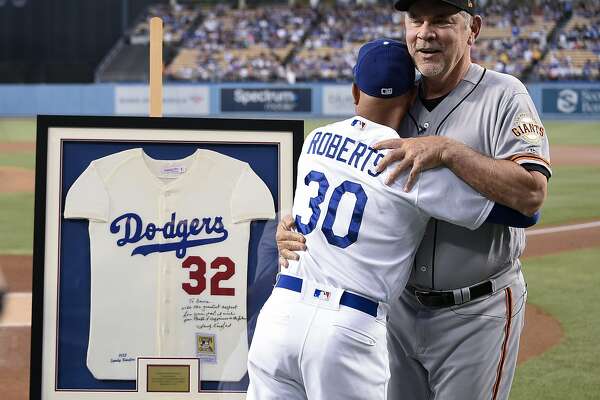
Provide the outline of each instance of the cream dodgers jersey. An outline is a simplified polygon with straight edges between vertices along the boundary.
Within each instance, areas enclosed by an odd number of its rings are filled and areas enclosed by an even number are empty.
[[[300,261],[290,263],[288,273],[355,292],[386,303],[403,289],[409,277],[416,250],[423,237],[428,220],[433,217],[475,230],[485,221],[494,204],[476,192],[445,167],[422,172],[413,189],[407,194],[402,188],[407,176],[399,178],[391,187],[383,184],[391,168],[380,174],[376,174],[376,167],[386,152],[374,150],[371,146],[385,139],[398,138],[398,134],[392,129],[360,117],[355,117],[317,129],[309,134],[304,143],[298,166],[298,178],[293,209],[297,230],[305,235],[307,251],[300,253]]]
[[[247,354],[246,302],[248,245],[251,220],[275,218],[273,199],[266,185],[245,162],[211,151],[198,149],[193,155],[181,160],[153,160],[138,148],[116,153],[93,161],[71,187],[66,197],[64,217],[89,219],[91,266],[91,307],[87,366],[96,379],[135,380],[137,357],[197,357],[201,360],[200,373],[202,380],[239,381],[246,372]]]

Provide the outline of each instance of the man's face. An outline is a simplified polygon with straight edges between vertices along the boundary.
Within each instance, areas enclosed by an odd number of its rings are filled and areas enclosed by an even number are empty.
[[[436,0],[423,0],[412,5],[406,15],[406,40],[409,51],[422,75],[428,78],[445,77],[448,72],[453,70],[461,59],[470,49],[468,39],[472,30],[466,27],[465,20],[457,8]]]

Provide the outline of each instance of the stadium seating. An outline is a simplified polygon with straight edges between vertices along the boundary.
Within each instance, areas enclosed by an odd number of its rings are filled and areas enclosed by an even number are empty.
[[[575,3],[572,17],[556,35],[556,40],[551,44],[551,48],[542,61],[534,70],[533,77],[540,80],[600,80],[600,1],[595,0],[586,2],[582,1]]]
[[[357,52],[362,43],[380,37],[404,40],[404,17],[402,13],[390,11],[389,2],[370,2],[365,5],[339,5],[328,2],[314,9],[306,5],[290,6],[283,2],[252,8],[237,9],[223,3],[213,6],[171,5],[157,5],[150,8],[140,17],[123,42],[128,45],[146,44],[148,40],[147,21],[150,16],[160,15],[165,23],[165,44],[168,48],[166,78],[171,80],[210,82],[250,81],[273,82],[350,81]],[[599,67],[600,63],[600,0],[577,0],[573,1],[551,0],[479,0],[480,11],[485,19],[481,34],[472,50],[473,59],[487,68],[514,75],[522,79],[600,79]],[[119,76],[117,70],[127,68],[134,72],[121,74],[129,80],[144,70],[124,61],[120,55],[111,54],[112,67],[104,65],[104,69],[112,72],[107,76],[112,79]],[[124,51],[139,54],[138,50],[122,45]]]

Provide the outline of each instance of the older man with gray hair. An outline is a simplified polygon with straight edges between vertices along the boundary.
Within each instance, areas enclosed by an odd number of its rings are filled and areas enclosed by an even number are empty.
[[[532,100],[523,84],[515,77],[487,70],[471,61],[470,51],[481,30],[482,18],[476,14],[474,0],[400,0],[395,3],[396,10],[405,11],[406,39],[409,51],[422,77],[419,83],[417,99],[398,130],[403,139],[388,140],[375,145],[376,149],[391,149],[379,165],[380,169],[391,167],[390,181],[410,170],[405,190],[410,190],[423,170],[445,166],[486,197],[529,215],[540,209],[546,197],[548,180],[551,175],[548,139]],[[388,326],[388,339],[392,375],[389,388],[389,399],[439,400],[456,399],[465,400],[508,399],[515,370],[520,336],[524,323],[524,313],[527,291],[519,259],[525,247],[525,237],[523,229],[487,223],[473,232],[443,221],[431,220],[416,255],[407,289],[392,305]],[[288,231],[293,224],[291,218],[285,218],[278,229],[278,245],[282,264],[297,257],[293,252],[304,249],[301,235]]]

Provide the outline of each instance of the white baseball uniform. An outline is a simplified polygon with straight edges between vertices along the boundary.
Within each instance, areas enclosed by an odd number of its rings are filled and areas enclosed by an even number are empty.
[[[286,273],[303,279],[300,293],[277,286],[261,311],[249,355],[250,386],[247,399],[385,399],[389,370],[386,343],[386,320],[387,303],[403,289],[409,277],[415,253],[431,216],[473,229],[480,227],[494,204],[477,193],[447,169],[436,169],[422,173],[414,189],[408,194],[401,189],[406,176],[389,187],[384,184],[388,171],[377,175],[375,168],[386,152],[374,150],[371,146],[379,141],[399,137],[394,130],[359,117],[355,117],[314,130],[305,140],[298,166],[298,179],[293,208],[297,229],[305,235],[308,251],[300,253],[299,262],[291,262]],[[339,304],[343,290],[358,294],[379,303],[376,316]]]
[[[136,357],[198,357],[201,361],[200,372],[201,380],[239,381],[245,373],[248,347],[246,321],[247,263],[250,220],[274,218],[274,204],[270,191],[248,164],[216,152],[198,149],[193,155],[180,160],[153,160],[138,147],[92,161],[87,169],[80,175],[67,194],[64,213],[65,218],[89,219],[91,281],[90,333],[86,364],[96,379],[136,380]]]

